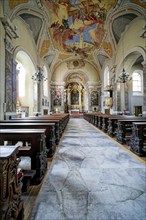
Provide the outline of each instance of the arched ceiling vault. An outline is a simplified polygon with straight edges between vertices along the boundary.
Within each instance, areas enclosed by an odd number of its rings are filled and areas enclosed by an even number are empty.
[[[116,47],[126,26],[130,24],[138,15],[138,10],[143,12],[146,8],[145,3],[140,0],[131,0],[127,1],[115,0],[52,0],[23,0],[19,1],[15,0],[13,1],[9,0],[4,3],[8,10],[7,10],[11,17],[19,16],[26,23],[33,35],[40,58],[44,60],[48,65],[49,71],[55,73],[54,65],[56,69],[56,63],[67,63],[69,58],[71,59],[76,56],[82,60],[90,62],[90,66],[93,70],[96,65],[96,78],[100,79],[99,74],[106,60],[113,59]],[[109,24],[111,27],[111,32],[107,29]],[[136,9],[132,11],[132,6]],[[122,13],[122,8],[126,9]]]
[[[68,59],[66,62],[66,60],[62,62],[59,63],[54,70],[52,74],[52,81],[56,82],[59,81],[63,82],[66,77],[72,73],[77,73],[79,76],[82,71],[86,76],[86,80],[87,79],[90,81],[100,81],[100,75],[98,71],[91,63],[86,61],[82,59]]]

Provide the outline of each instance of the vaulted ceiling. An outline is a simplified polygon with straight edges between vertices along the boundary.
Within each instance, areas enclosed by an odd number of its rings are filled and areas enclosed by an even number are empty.
[[[113,57],[113,52],[121,37],[121,35],[127,25],[138,16],[138,12],[135,10],[135,12],[131,10],[131,7],[127,5],[123,7],[123,13],[120,13],[122,9],[121,5],[128,3],[124,0],[53,0],[8,0],[9,8],[17,11],[17,15],[26,22],[32,33],[37,47],[39,46],[40,56],[45,59],[50,67],[54,59],[63,60],[73,56],[77,56],[89,60],[95,64],[98,64],[102,68],[105,60]],[[139,6],[146,8],[144,1],[138,0],[130,0],[128,2],[134,3],[135,8]],[[118,16],[115,11],[119,11]],[[110,25],[111,30],[107,29]],[[114,19],[111,17],[115,14]],[[110,17],[111,21],[107,21]]]
[[[83,0],[59,1],[56,3],[52,1],[48,1],[42,0],[42,4],[46,7],[50,16],[50,23],[49,32],[55,48],[56,49],[62,52],[77,53],[85,57],[93,50],[99,48],[103,39],[105,32],[104,26],[107,13],[113,7],[115,7],[117,0],[104,1],[98,0]]]

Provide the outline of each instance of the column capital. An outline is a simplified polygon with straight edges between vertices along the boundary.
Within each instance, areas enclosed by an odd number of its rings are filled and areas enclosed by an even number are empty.
[[[145,60],[142,62],[141,63],[143,66],[144,68],[146,65],[146,60]]]

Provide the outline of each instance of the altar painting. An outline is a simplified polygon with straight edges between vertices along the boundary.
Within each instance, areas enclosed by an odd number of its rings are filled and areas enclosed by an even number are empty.
[[[71,105],[79,105],[79,91],[77,90],[72,90],[71,95]]]
[[[54,98],[53,102],[54,106],[61,106],[61,90],[55,90],[54,93]]]
[[[98,92],[97,91],[93,91],[91,94],[91,106],[99,105],[98,104]]]

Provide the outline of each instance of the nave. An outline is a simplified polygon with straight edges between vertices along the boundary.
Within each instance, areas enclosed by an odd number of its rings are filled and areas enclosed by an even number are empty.
[[[131,153],[124,149],[119,144],[83,119],[81,118],[70,118],[64,133],[62,137],[50,167],[46,175],[32,211],[30,215],[27,219],[34,220],[80,220],[110,220],[114,219],[131,220],[144,220],[146,217],[146,211],[145,207],[146,201],[146,187],[145,183],[146,179],[145,171],[145,165]]]

